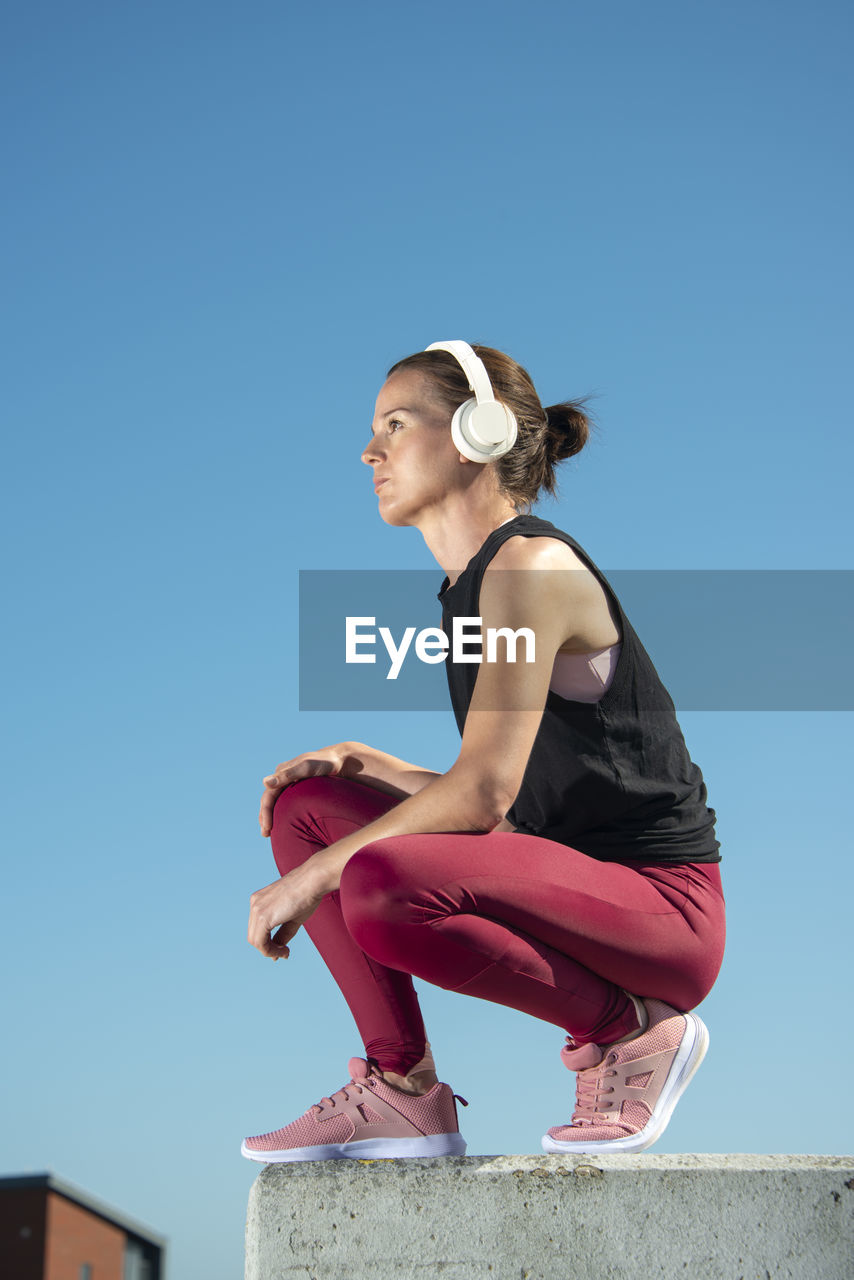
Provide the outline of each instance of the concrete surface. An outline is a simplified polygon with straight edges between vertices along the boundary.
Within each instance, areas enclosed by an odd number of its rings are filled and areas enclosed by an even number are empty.
[[[515,1156],[367,1161],[344,1160],[266,1166],[251,1189],[246,1228],[246,1280],[393,1280],[621,1280],[678,1277],[682,1280],[849,1280],[854,1277],[854,1157],[763,1155],[613,1155],[605,1156]]]

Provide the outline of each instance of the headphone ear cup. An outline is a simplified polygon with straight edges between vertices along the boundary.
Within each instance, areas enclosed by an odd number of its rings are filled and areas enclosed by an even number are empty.
[[[464,431],[464,417],[467,421],[472,409],[476,407],[476,399],[470,399],[459,406],[453,416],[451,424],[451,433],[453,441],[458,451],[465,457],[471,461],[482,462],[481,452],[474,443],[470,441]]]
[[[464,402],[453,415],[451,426],[452,439],[459,452],[471,461],[485,463],[506,453],[511,449],[517,438],[517,425],[515,417],[507,407],[496,400],[478,405],[476,399],[472,398]]]

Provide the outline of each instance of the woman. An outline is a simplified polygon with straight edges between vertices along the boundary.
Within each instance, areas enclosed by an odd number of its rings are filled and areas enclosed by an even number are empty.
[[[720,968],[725,935],[718,846],[701,772],[690,760],[669,698],[610,586],[582,548],[569,535],[525,511],[541,491],[554,492],[554,464],[582,449],[589,426],[578,402],[543,408],[527,372],[501,351],[456,342],[439,344],[395,364],[380,392],[364,461],[372,468],[382,519],[394,526],[416,525],[446,576],[440,594],[446,635],[457,617],[480,617],[482,626],[534,632],[533,662],[501,645],[480,663],[447,662],[448,680],[462,741],[459,757],[444,775],[423,769],[360,743],[344,743],[296,756],[266,778],[260,814],[262,835],[270,835],[280,879],[252,896],[248,940],[273,960],[288,956],[292,936],[304,925],[344,994],[364,1041],[365,1058],[351,1058],[349,1083],[280,1130],[244,1140],[243,1155],[265,1162],[349,1157],[463,1154],[454,1094],[437,1076],[411,976],[527,1012],[567,1032],[562,1060],[577,1076],[572,1119],[549,1130],[541,1142],[548,1152],[638,1151],[655,1141],[707,1049],[708,1033],[692,1009],[708,994]]]

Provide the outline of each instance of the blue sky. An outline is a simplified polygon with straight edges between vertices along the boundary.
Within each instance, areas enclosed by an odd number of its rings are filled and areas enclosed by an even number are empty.
[[[420,6],[36,3],[5,10],[2,39],[4,457],[2,506],[6,552],[3,943],[8,984],[0,1173],[51,1168],[171,1237],[171,1280],[240,1275],[245,1198],[256,1171],[237,1154],[242,1135],[283,1124],[344,1081],[347,1057],[359,1050],[346,1009],[305,938],[285,966],[266,963],[244,942],[248,894],[273,878],[268,845],[256,833],[260,779],[280,759],[342,739],[360,739],[437,770],[449,767],[459,744],[451,713],[298,713],[295,601],[299,568],[437,568],[417,531],[384,526],[360,454],[385,369],[433,340],[458,336],[506,349],[530,370],[545,403],[592,392],[600,428],[586,452],[562,469],[561,496],[537,511],[575,536],[603,568],[851,568],[849,512],[852,453],[846,365],[851,343],[850,8],[840,3],[469,4]],[[853,1137],[842,1110],[814,1104],[816,1063],[850,1055],[848,923],[851,886],[848,790],[850,713],[684,713],[681,724],[718,814],[731,933],[723,973],[704,1007],[711,1052],[655,1151],[847,1152]],[[559,1035],[519,1014],[421,987],[440,1072],[470,1101],[464,1125],[471,1153],[538,1151],[540,1133],[569,1114],[571,1079],[558,1061]],[[507,1114],[500,1099],[524,1077],[538,1082]],[[761,666],[766,649],[752,642],[744,662]],[[822,664],[820,633],[802,661]]]

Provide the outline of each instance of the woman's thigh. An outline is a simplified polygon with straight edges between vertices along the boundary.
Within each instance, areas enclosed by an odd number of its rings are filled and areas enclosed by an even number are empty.
[[[442,833],[391,837],[368,844],[352,858],[342,877],[342,895],[356,889],[380,929],[397,921],[440,929],[444,921],[465,916],[484,917],[501,923],[588,967],[595,973],[634,992],[668,998],[684,1008],[693,1007],[708,994],[721,965],[724,941],[724,905],[717,865],[651,866],[601,862],[563,844],[523,833]]]

